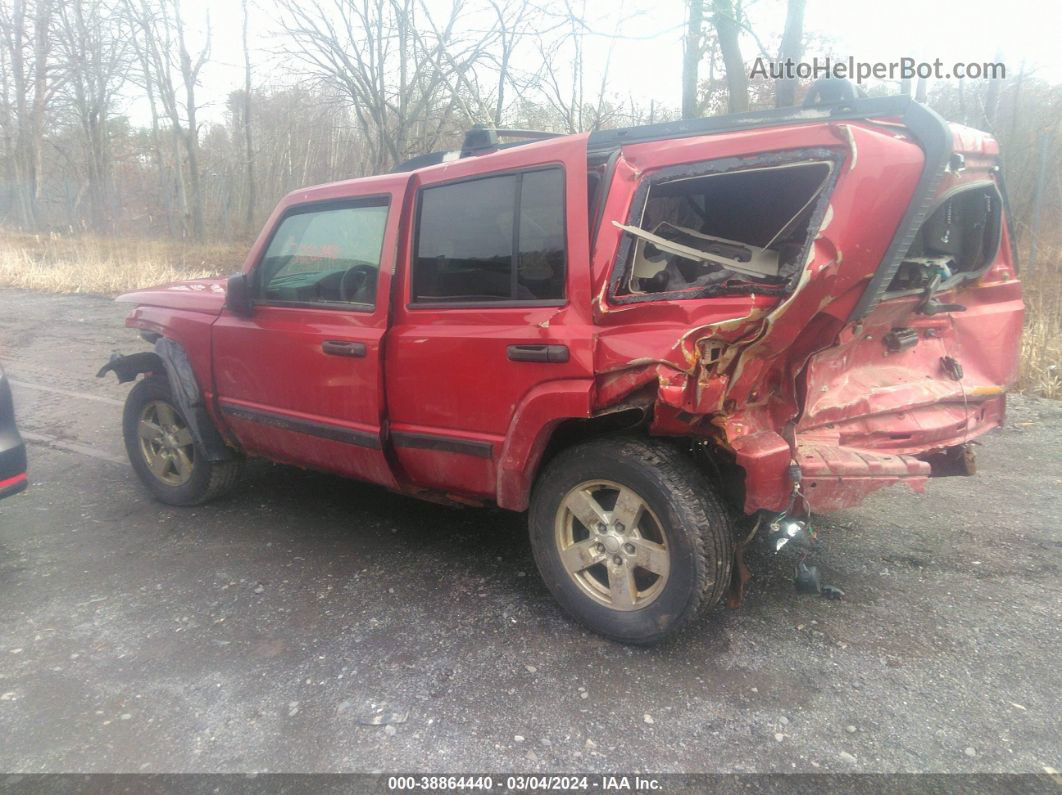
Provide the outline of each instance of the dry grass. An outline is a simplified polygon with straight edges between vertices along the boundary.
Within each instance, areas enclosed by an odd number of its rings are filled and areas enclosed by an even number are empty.
[[[129,290],[177,280],[233,273],[240,268],[248,248],[245,244],[212,244],[194,245],[158,240],[130,238],[109,238],[86,236],[34,235],[0,231],[0,286],[17,287],[51,292],[113,295]]]
[[[148,239],[79,236],[39,236],[0,231],[0,285],[53,292],[109,295],[175,280],[232,273],[239,269],[248,247],[245,243],[193,245]],[[1022,343],[1020,389],[1056,399],[1062,398],[1062,240],[1044,246],[1036,269],[1023,273],[1025,302],[1027,306],[1025,331]]]
[[[1062,241],[1045,247],[1036,268],[1029,268],[1027,255],[1020,260],[1027,266],[1022,274],[1024,300],[1026,305],[1025,327],[1022,342],[1019,388],[1048,398],[1062,399]]]

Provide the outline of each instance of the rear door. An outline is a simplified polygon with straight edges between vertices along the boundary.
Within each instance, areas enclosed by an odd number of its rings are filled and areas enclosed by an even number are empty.
[[[367,181],[352,191],[348,184],[338,197],[311,195],[312,200],[283,208],[253,267],[251,278],[256,297],[253,315],[245,319],[225,310],[213,326],[214,373],[220,413],[248,452],[280,461],[394,486],[394,477],[383,453],[382,424],[381,342],[387,327],[387,310],[400,206],[406,177]]]
[[[585,136],[525,146],[480,158],[471,158],[415,175],[415,197],[403,261],[408,263],[387,346],[386,380],[391,444],[404,472],[414,483],[455,493],[494,497],[498,462],[513,418],[523,401],[543,382],[587,376],[591,373]]]

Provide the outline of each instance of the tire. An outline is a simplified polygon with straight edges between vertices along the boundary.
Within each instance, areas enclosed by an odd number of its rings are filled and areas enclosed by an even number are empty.
[[[123,434],[128,457],[138,477],[156,499],[169,505],[182,506],[199,505],[229,492],[236,484],[242,465],[241,459],[219,462],[209,462],[187,429],[188,423],[173,397],[169,382],[165,377],[155,375],[145,377],[135,384],[126,400],[123,415]],[[150,456],[150,451],[163,447],[160,435],[156,434],[142,444],[140,429],[142,419],[151,427],[179,429],[167,437],[174,445],[165,444],[167,448],[180,446],[180,453],[172,456],[168,465],[152,469],[152,461],[158,464],[159,456]],[[172,412],[173,424],[166,421],[172,416],[167,412]]]
[[[567,612],[594,631],[619,642],[652,646],[687,627],[701,614],[719,602],[729,585],[734,553],[734,533],[729,514],[705,476],[677,446],[669,442],[631,437],[608,437],[584,443],[562,452],[549,464],[537,482],[532,495],[529,522],[532,550],[541,576],[555,598]],[[575,513],[608,519],[598,523],[596,535]],[[633,528],[620,526],[619,516],[640,516]],[[606,559],[575,573],[570,571],[602,556]],[[587,514],[588,494],[596,506]]]

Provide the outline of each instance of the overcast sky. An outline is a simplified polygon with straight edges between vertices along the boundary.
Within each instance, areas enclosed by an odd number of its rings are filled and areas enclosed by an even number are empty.
[[[1046,80],[1062,83],[1062,48],[1058,28],[1051,23],[1053,4],[1028,0],[966,0],[962,2],[919,0],[891,0],[887,3],[869,3],[858,0],[807,0],[806,31],[829,39],[835,54],[865,61],[892,61],[908,55],[922,60],[942,59],[948,65],[955,61],[993,61],[1000,52],[1009,74],[1016,74],[1022,64]],[[679,105],[684,9],[683,0],[586,0],[586,22],[601,35],[590,38],[586,58],[588,86],[597,84],[611,49],[610,90],[616,94],[675,107]],[[239,43],[241,16],[239,0],[183,0],[184,15],[190,26],[201,26],[209,9],[214,35],[213,60],[203,69],[201,94],[210,104],[203,116],[220,121],[227,92],[242,86],[242,56]],[[254,0],[252,31],[257,63],[255,85],[274,83],[269,54],[278,44],[270,0]],[[773,51],[784,20],[785,0],[750,0],[749,14],[758,36]],[[131,102],[126,109],[137,123],[146,121],[140,103]],[[753,42],[742,42],[748,60],[757,55]],[[449,0],[429,0],[429,7],[447,7]],[[810,51],[806,58],[822,53]]]

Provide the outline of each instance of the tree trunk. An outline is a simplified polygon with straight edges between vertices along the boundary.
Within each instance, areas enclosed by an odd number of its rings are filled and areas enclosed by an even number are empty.
[[[803,28],[806,0],[788,0],[786,20],[779,52],[779,63],[783,65],[788,61],[794,64],[798,62],[803,53]],[[797,82],[796,77],[779,79],[776,84],[776,107],[782,108],[796,104],[796,94]]]
[[[251,109],[252,73],[250,56],[248,44],[248,15],[247,0],[243,0],[242,4],[243,16],[243,27],[242,31],[245,66],[245,75],[243,123],[245,158],[246,202],[244,221],[245,230],[248,235],[253,233],[256,197],[255,192],[255,181],[254,154],[251,121]]]
[[[201,57],[198,65],[194,66],[186,46],[184,28],[179,3],[174,2],[176,31],[178,38],[181,74],[185,89],[187,124],[184,134],[185,151],[188,173],[188,186],[187,197],[192,239],[200,243],[205,237],[202,189],[198,160],[198,130],[195,86],[198,74],[198,67],[205,58],[206,49]],[[207,48],[209,48],[209,31]]]
[[[728,94],[728,110],[732,113],[745,112],[749,109],[748,86],[748,78],[740,48],[739,35],[740,29],[736,21],[735,10],[732,0],[713,0],[712,22],[716,30],[725,69]]]
[[[682,88],[682,119],[691,119],[698,116],[698,89],[699,77],[698,68],[700,60],[703,30],[703,0],[688,0],[688,14],[683,57]]]

